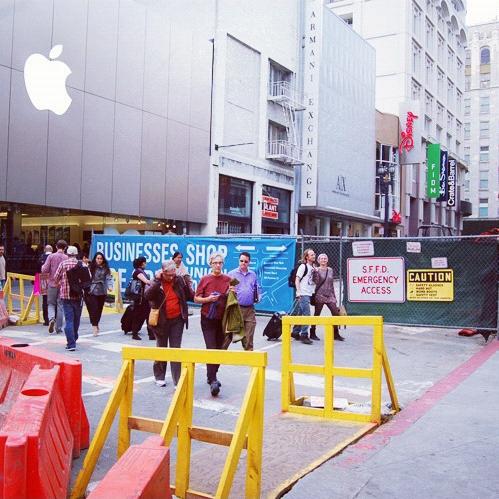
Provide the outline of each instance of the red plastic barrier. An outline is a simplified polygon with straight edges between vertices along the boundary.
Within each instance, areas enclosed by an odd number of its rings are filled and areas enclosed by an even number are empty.
[[[163,445],[163,439],[158,436],[149,437],[143,444],[130,446],[124,454],[99,483],[86,499],[107,499],[112,498],[143,499],[171,499],[170,482],[170,449]]]
[[[24,344],[17,343],[13,340],[5,338],[0,338],[0,429],[2,426],[2,422],[9,414],[25,382],[35,365],[39,365],[42,369],[49,369],[55,366],[60,366],[60,375],[57,381],[73,436],[74,443],[72,452],[74,457],[78,457],[83,449],[88,448],[89,442],[89,423],[81,396],[82,378],[82,367],[80,361],[71,359],[66,356],[51,352]]]
[[[61,376],[60,365],[45,370],[36,365],[27,379],[10,412],[5,419],[0,434],[0,470],[2,470],[2,486],[0,491],[2,499],[34,498],[45,499],[62,499],[67,496],[72,460],[73,438],[58,380]]]

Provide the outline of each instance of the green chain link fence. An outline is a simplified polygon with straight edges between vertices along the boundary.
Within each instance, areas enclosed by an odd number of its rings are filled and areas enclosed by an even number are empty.
[[[341,300],[349,315],[382,315],[386,323],[417,326],[441,326],[457,328],[497,329],[498,299],[498,240],[496,236],[482,236],[423,238],[373,238],[374,257],[402,257],[405,265],[405,275],[409,269],[432,269],[432,258],[446,258],[448,268],[453,270],[454,300],[449,302],[435,301],[410,301],[406,300],[402,303],[361,303],[348,301],[347,259],[354,258],[352,243],[360,241],[360,238],[322,238],[302,235],[297,242],[297,255],[302,255],[305,248],[312,248],[317,254],[324,253],[329,256],[329,264],[338,278]],[[420,252],[408,252],[407,242],[415,242],[420,244]]]

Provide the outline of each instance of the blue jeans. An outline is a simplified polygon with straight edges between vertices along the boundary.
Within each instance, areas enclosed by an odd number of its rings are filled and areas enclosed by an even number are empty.
[[[293,310],[293,315],[307,316],[311,316],[310,309],[310,296],[302,295],[298,300],[294,312]],[[303,336],[308,336],[308,325],[299,326],[301,325],[295,325],[292,332],[300,334]]]
[[[76,341],[78,338],[78,331],[80,323],[80,319],[82,310],[82,300],[61,299],[66,323],[64,328],[67,341],[67,348],[74,348],[76,345]]]

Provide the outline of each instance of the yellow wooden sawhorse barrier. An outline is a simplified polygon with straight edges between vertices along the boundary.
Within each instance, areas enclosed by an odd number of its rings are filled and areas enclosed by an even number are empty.
[[[261,487],[263,432],[265,370],[267,363],[267,352],[234,352],[218,350],[179,349],[148,347],[124,347],[122,352],[123,364],[117,380],[100,420],[71,495],[72,499],[83,497],[119,407],[118,448],[118,459],[130,446],[131,429],[161,434],[167,447],[175,436],[178,440],[175,484],[170,491],[178,497],[203,497],[228,498],[242,449],[247,449],[246,497],[259,498]],[[196,363],[208,363],[251,367],[250,377],[234,432],[227,432],[209,428],[193,426],[194,376]],[[156,420],[132,415],[134,366],[136,360],[182,362],[181,375],[165,420]],[[191,440],[227,446],[229,450],[215,496],[189,489]]]
[[[282,411],[306,415],[317,416],[329,419],[348,420],[346,421],[381,423],[381,399],[382,369],[385,376],[391,400],[393,411],[398,412],[400,409],[384,344],[383,329],[383,316],[337,316],[325,317],[303,316],[285,316],[282,320],[282,380],[281,403]],[[374,330],[373,339],[373,363],[370,369],[363,368],[337,367],[334,363],[333,325],[362,326],[372,326]],[[291,329],[292,325],[320,325],[325,326],[324,348],[324,365],[293,364],[291,354]],[[371,414],[358,414],[333,408],[334,394],[334,376],[357,378],[367,378],[372,380],[371,397]],[[305,397],[296,398],[293,373],[311,374],[324,376],[324,408],[307,407],[303,406]]]
[[[6,281],[3,291],[7,310],[9,315],[14,314],[19,314],[19,319],[16,325],[27,325],[38,324],[40,321],[40,309],[39,296],[33,293],[35,276],[7,272]],[[25,293],[25,282],[31,283],[31,292],[28,297]],[[13,284],[17,279],[19,282],[19,293],[13,293]],[[13,307],[16,300],[18,303],[18,308]]]

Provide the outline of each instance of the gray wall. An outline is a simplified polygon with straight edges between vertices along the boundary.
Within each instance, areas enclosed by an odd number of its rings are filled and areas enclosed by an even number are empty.
[[[319,122],[318,197],[317,205],[321,207],[341,209],[372,216],[374,211],[375,173],[375,53],[371,46],[356,34],[345,22],[325,8],[323,14],[323,30],[322,51],[320,63]],[[337,187],[345,187],[344,191]]]
[[[189,2],[149,0],[2,0],[0,11],[0,200],[113,213],[204,222],[207,216],[212,45],[209,40],[214,30],[214,0],[194,0]],[[65,115],[58,116],[48,111],[38,111],[31,104],[24,85],[23,69],[26,58],[33,53],[48,54],[52,46],[61,43],[65,49],[59,59],[73,70],[67,81],[68,92],[74,101]]]

